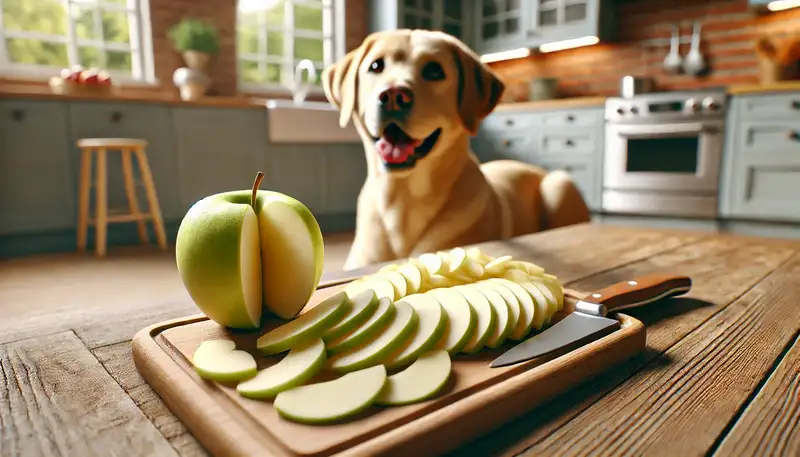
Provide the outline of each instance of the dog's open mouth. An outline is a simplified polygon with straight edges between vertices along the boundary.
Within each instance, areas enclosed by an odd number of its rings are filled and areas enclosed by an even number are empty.
[[[384,164],[388,169],[397,169],[408,168],[414,166],[416,162],[430,152],[438,139],[441,132],[441,128],[437,129],[427,137],[422,140],[413,139],[407,134],[395,123],[391,123],[386,128],[380,138],[374,138],[378,153],[381,157]]]

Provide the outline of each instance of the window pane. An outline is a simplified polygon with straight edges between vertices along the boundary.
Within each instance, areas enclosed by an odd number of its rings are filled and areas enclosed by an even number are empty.
[[[10,38],[5,41],[10,61],[16,63],[33,64],[40,65],[62,67],[68,67],[69,65],[66,44],[47,42],[38,40],[15,38]]]
[[[281,66],[278,64],[267,64],[266,71],[266,78],[264,82],[271,84],[279,84],[281,79],[280,77],[281,73]]]
[[[100,49],[93,47],[80,47],[78,51],[79,55],[79,62],[83,67],[88,68],[101,68],[101,58]]]
[[[266,19],[266,25],[270,28],[283,28],[285,20],[284,1],[280,0],[278,1],[274,1],[275,5],[270,8],[267,8],[265,13]]]
[[[96,33],[95,21],[94,18],[94,9],[77,5],[73,5],[72,10],[72,16],[75,27],[75,31],[78,38],[92,40],[101,38]]]
[[[101,14],[102,19],[103,37],[104,41],[109,42],[124,43],[128,43],[130,37],[127,16],[125,12],[107,11],[102,11]]]
[[[444,13],[446,17],[454,19],[461,19],[462,11],[463,7],[460,0],[444,0]]]
[[[3,0],[3,26],[9,30],[18,30],[57,35],[67,35],[67,17],[66,12],[60,2],[51,0]]]
[[[276,32],[271,31],[267,33],[267,55],[274,56],[284,56],[284,36],[282,32]]]
[[[131,59],[131,52],[106,51],[106,68],[110,70],[115,70],[122,71],[131,72],[132,68]]]
[[[298,29],[318,31],[323,31],[323,17],[321,3],[319,5],[313,4],[296,4],[294,7],[294,14],[295,28]]]
[[[294,54],[297,59],[308,59],[314,61],[320,61],[324,60],[323,55],[323,41],[320,39],[314,39],[295,37],[294,40]]]
[[[256,62],[245,60],[241,61],[240,69],[241,73],[240,78],[243,82],[252,83],[261,83],[261,76],[259,72],[258,63]]]
[[[257,29],[240,25],[237,30],[238,32],[237,45],[239,53],[244,53],[255,54],[259,53],[258,42],[258,36]]]

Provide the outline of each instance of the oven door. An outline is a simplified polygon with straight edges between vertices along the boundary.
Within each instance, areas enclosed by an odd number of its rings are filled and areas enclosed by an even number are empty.
[[[633,190],[670,191],[680,192],[689,191],[716,194],[723,142],[723,119],[710,121],[653,125],[620,125],[608,124],[608,133],[606,137],[604,176],[604,187],[610,189]]]

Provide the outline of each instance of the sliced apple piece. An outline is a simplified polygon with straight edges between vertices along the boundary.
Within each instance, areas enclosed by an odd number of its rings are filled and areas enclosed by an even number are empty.
[[[419,288],[420,290],[424,287],[422,286],[427,283],[430,277],[430,274],[427,268],[418,258],[410,257],[407,262],[415,266],[416,266],[420,273],[421,279],[421,283]]]
[[[451,287],[459,284],[453,279],[442,275],[435,274],[430,276],[428,285],[429,289],[441,288],[446,287]]]
[[[317,305],[288,322],[270,331],[258,338],[257,347],[261,352],[267,355],[279,353],[290,349],[294,346],[311,339],[320,337],[324,332],[337,323],[342,316],[353,306],[344,291],[335,294],[323,300]]]
[[[558,305],[558,311],[561,311],[563,308],[564,296],[564,292],[563,287],[560,280],[554,275],[545,273],[540,278],[541,282],[549,288],[555,297]]]
[[[488,275],[498,276],[503,274],[511,261],[512,261],[512,256],[506,255],[497,258],[486,264],[485,269],[485,273]]]
[[[502,277],[518,284],[532,280],[531,276],[524,271],[520,269],[514,268],[508,268],[504,273]]]
[[[228,340],[209,340],[201,342],[193,354],[192,362],[196,372],[205,379],[221,382],[228,382],[244,380],[256,375],[257,371],[256,362],[252,355],[245,351],[235,349],[235,342]]]
[[[369,319],[348,333],[334,340],[326,342],[328,351],[333,352],[342,352],[360,345],[370,339],[387,326],[395,312],[395,308],[390,299],[383,297],[378,300],[378,304],[375,310],[369,318]]]
[[[454,355],[461,351],[471,339],[477,323],[477,318],[474,310],[463,295],[449,288],[443,288],[441,289],[434,289],[425,293],[434,297],[444,309],[447,315],[447,320],[444,333],[435,347],[446,350],[450,355]]]
[[[479,282],[464,286],[465,287],[474,288],[484,295],[494,310],[495,318],[494,327],[489,337],[484,344],[491,348],[496,348],[506,341],[507,336],[511,329],[509,317],[510,313],[509,306],[498,292],[487,286]]]
[[[483,280],[480,283],[496,291],[501,296],[508,306],[509,312],[508,321],[509,330],[506,337],[511,338],[512,334],[516,328],[519,321],[520,321],[521,307],[519,300],[509,289],[495,282]]]
[[[349,297],[353,297],[367,289],[372,289],[378,298],[385,297],[392,301],[397,300],[395,289],[391,282],[389,280],[381,278],[375,278],[370,275],[358,281],[351,282],[346,288],[345,291]]]
[[[515,328],[511,332],[510,338],[518,341],[525,337],[529,332],[532,326],[535,315],[535,304],[530,294],[518,284],[505,278],[492,278],[487,280],[503,286],[511,291],[518,300],[520,304],[520,317]]]
[[[329,328],[323,333],[322,338],[325,342],[333,341],[350,332],[368,319],[378,306],[378,299],[375,293],[372,289],[366,289],[350,299],[351,305],[346,313],[341,318],[338,323]]]
[[[444,271],[448,267],[442,258],[442,257],[434,253],[426,253],[419,256],[418,259],[425,267],[427,269],[429,276],[437,275]]]
[[[463,276],[467,278],[478,278],[482,277],[484,273],[484,269],[482,265],[468,256],[465,249],[459,247],[453,249],[448,252],[448,264],[447,274],[454,274]]]
[[[479,263],[483,266],[485,266],[493,260],[490,256],[486,255],[480,248],[474,247],[470,247],[466,249],[467,256],[468,256]]]
[[[530,276],[540,276],[545,273],[543,268],[530,262],[524,261],[515,260],[511,260],[507,265],[507,269],[516,269],[522,271],[526,273]]]
[[[447,384],[451,371],[451,362],[450,355],[446,350],[436,349],[422,354],[409,366],[401,372],[389,376],[381,392],[375,401],[376,404],[385,405],[403,405],[421,402],[434,396]]]
[[[327,366],[330,370],[342,373],[356,371],[380,363],[380,361],[407,342],[418,323],[418,318],[413,308],[406,303],[399,301],[393,304],[395,311],[390,323],[372,339],[353,349],[336,355],[327,361]]]
[[[400,265],[396,263],[391,263],[393,264],[388,264],[380,268],[378,271],[395,271],[399,269]]]
[[[407,281],[405,277],[397,271],[384,271],[375,273],[371,277],[377,279],[386,279],[391,283],[394,289],[394,294],[395,300],[405,297],[408,293]]]
[[[462,294],[476,313],[476,325],[471,338],[467,344],[461,351],[468,354],[474,354],[484,347],[485,343],[491,336],[494,330],[496,318],[495,313],[491,305],[485,296],[476,289],[468,286],[461,285],[452,288],[457,292]]]
[[[550,289],[546,285],[541,282],[537,281],[533,281],[529,284],[533,284],[540,292],[546,300],[548,307],[546,315],[545,314],[543,325],[549,325],[552,317],[558,310],[558,305],[557,300]]]
[[[323,368],[326,357],[325,346],[321,338],[315,338],[292,348],[287,355],[276,364],[261,370],[253,377],[237,384],[237,392],[244,397],[256,399],[267,399],[275,397],[280,392],[302,385],[315,376]]]
[[[406,303],[413,308],[417,317],[417,324],[412,332],[410,337],[406,343],[388,355],[381,362],[390,370],[411,364],[419,355],[435,346],[443,335],[447,321],[447,316],[442,306],[432,295],[424,294],[411,294],[395,303]]]
[[[541,330],[550,312],[550,305],[547,300],[538,287],[537,287],[531,282],[523,282],[519,284],[526,290],[533,300],[535,309],[534,313],[534,317],[531,328],[537,330]]]
[[[419,292],[423,281],[422,273],[417,265],[410,262],[408,262],[401,265],[397,270],[406,280],[407,284],[407,294],[414,294]]]
[[[387,378],[386,368],[382,365],[378,365],[346,374],[335,380],[301,386],[279,393],[273,403],[276,410],[284,418],[297,422],[309,424],[322,424],[341,420],[361,412],[373,404],[385,385]]]

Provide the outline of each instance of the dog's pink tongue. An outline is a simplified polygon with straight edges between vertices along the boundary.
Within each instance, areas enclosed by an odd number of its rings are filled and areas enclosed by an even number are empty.
[[[385,162],[390,163],[404,163],[414,152],[417,142],[408,136],[398,127],[394,123],[386,129],[383,135],[376,144],[377,150]]]

